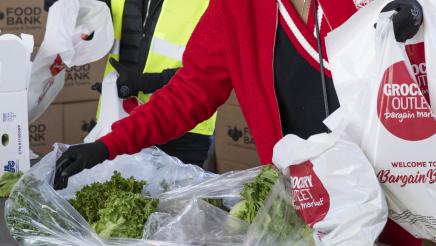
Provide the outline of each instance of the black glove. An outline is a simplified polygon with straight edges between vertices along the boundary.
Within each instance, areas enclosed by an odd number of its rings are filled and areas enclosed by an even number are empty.
[[[395,36],[395,37],[398,42],[405,42],[406,40],[411,38],[418,32],[423,20],[423,13],[422,6],[415,0],[394,0],[385,6],[382,10],[382,12],[386,12],[394,10],[398,12],[392,16],[394,17],[392,18]]]
[[[83,144],[72,146],[66,151],[62,155],[56,162],[56,167],[54,183],[54,188],[57,190],[66,188],[68,184],[68,178],[78,173],[79,173],[85,169],[90,169],[96,165],[101,163],[109,158],[109,152],[106,146],[100,141],[95,141],[97,142],[87,144]]]
[[[125,99],[133,96],[137,96],[140,91],[146,93],[152,93],[161,88],[168,82],[178,69],[171,69],[165,70],[161,73],[143,73],[128,67],[111,58],[110,63],[119,75],[117,82],[118,93],[119,97]]]

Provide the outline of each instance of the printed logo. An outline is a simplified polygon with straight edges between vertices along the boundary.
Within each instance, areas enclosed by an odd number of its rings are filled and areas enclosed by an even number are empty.
[[[316,223],[324,219],[330,207],[330,199],[327,191],[313,170],[313,165],[309,160],[298,165],[294,165],[290,166],[290,182],[292,193],[292,197],[294,206],[306,223],[311,227]]]
[[[42,24],[41,17],[42,12],[42,8],[38,7],[14,7],[16,8],[9,7],[11,8],[6,8],[6,13],[2,12],[0,12],[0,20],[6,20],[6,24],[9,26],[32,25],[40,25]]]
[[[243,132],[235,126],[232,129],[231,126],[227,127],[229,128],[228,131],[228,135],[232,140],[236,142],[241,138],[243,137]]]
[[[57,55],[53,63],[50,67],[50,71],[52,76],[55,76],[61,72],[65,67],[65,65],[64,65],[61,57],[59,56],[61,55]]]
[[[12,112],[6,112],[8,113],[3,113],[2,116],[3,122],[13,122],[16,118],[16,114]]]
[[[422,93],[429,104],[430,102],[427,75],[425,56],[425,48],[424,41],[420,43],[406,46],[406,51],[412,67],[414,75]]]
[[[45,135],[46,131],[47,128],[45,124],[33,124],[29,126],[29,140],[31,144],[32,144],[40,142],[42,143],[46,141]]]
[[[377,110],[379,119],[386,129],[392,134],[404,140],[415,141],[426,139],[434,135],[436,131],[436,120],[433,115],[429,105],[426,99],[421,92],[419,85],[415,83],[409,73],[405,63],[401,61],[394,64],[385,71],[380,87],[378,95],[378,105]]]
[[[16,171],[16,165],[15,161],[8,161],[6,165],[4,165],[4,171],[7,172],[15,173]]]
[[[66,82],[72,82],[85,81],[88,83],[90,83],[91,78],[90,77],[91,65],[88,64],[86,65],[76,67],[68,68],[66,70],[66,76],[65,78]]]

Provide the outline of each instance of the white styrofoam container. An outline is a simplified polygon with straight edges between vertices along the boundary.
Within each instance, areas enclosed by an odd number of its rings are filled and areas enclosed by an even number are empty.
[[[5,172],[27,171],[30,167],[29,152],[28,115],[27,94],[27,89],[30,77],[31,66],[32,64],[30,58],[33,47],[33,37],[28,35],[22,35],[20,38],[14,35],[7,34],[0,36],[0,176]]]

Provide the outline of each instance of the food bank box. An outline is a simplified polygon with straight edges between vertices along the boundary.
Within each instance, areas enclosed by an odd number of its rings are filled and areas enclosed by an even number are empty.
[[[14,35],[9,34],[0,36],[0,175],[6,172],[26,171],[30,168],[29,153],[28,116],[27,103],[27,87],[30,79],[31,63],[30,57],[33,47],[33,37],[28,35],[24,35],[20,38]]]

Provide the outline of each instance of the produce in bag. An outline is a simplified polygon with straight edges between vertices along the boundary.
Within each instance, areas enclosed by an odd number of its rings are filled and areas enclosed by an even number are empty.
[[[435,57],[436,51],[436,5],[434,1],[420,1],[424,12],[424,22],[416,36],[405,44],[396,42],[391,19],[393,12],[378,14],[387,1],[375,1],[360,11],[341,27],[329,34],[326,45],[336,90],[348,123],[346,131],[353,140],[358,143],[374,167],[377,176],[385,192],[389,207],[389,217],[417,238],[433,240],[436,233],[436,212],[431,204],[436,200],[435,193],[436,133],[436,61]],[[377,22],[376,30],[371,23]]]
[[[153,199],[142,194],[143,188],[147,183],[144,181],[138,181],[131,177],[128,179],[123,178],[116,170],[110,180],[104,183],[97,182],[83,187],[81,191],[77,192],[76,197],[69,201],[73,206],[86,220],[100,236],[107,239],[112,237],[121,238],[142,238],[145,223],[150,215],[155,211],[158,204],[158,199]]]
[[[313,230],[308,227],[293,206],[291,195],[286,191],[285,180],[282,176],[276,182],[272,188],[271,192],[250,228],[244,241],[244,245],[257,246],[264,245],[287,246],[291,245],[308,246],[315,245],[313,238]]]
[[[162,194],[160,198],[159,210],[167,213],[152,215],[147,225],[153,228],[150,239],[200,244],[218,243],[221,236],[227,237],[231,234],[232,241],[226,241],[238,245],[314,245],[311,233],[306,233],[311,231],[298,217],[289,199],[279,200],[280,186],[273,191],[274,184],[280,182],[279,173],[270,166],[266,166],[246,170],[229,172],[196,185],[185,187]],[[209,203],[210,199],[214,201],[223,200],[219,207]],[[251,232],[260,229],[264,231],[256,237]],[[214,233],[203,233],[207,230]],[[220,209],[221,205],[224,205],[224,209]],[[186,210],[180,210],[181,206]],[[226,211],[230,209],[230,214]]]
[[[124,191],[110,198],[109,206],[98,211],[103,219],[94,224],[98,232],[100,227],[106,229],[99,232],[118,232],[110,229],[122,229],[123,223],[115,225],[120,228],[110,228],[113,218],[125,216],[129,209],[121,210],[117,206],[123,206],[129,201],[142,202],[145,194],[149,194],[153,197],[157,197],[162,191],[161,184],[164,180],[169,191],[176,188],[199,183],[217,175],[207,173],[198,167],[184,164],[156,149],[146,149],[133,156],[123,155],[112,161],[106,162],[72,177],[68,187],[61,191],[55,191],[51,186],[57,159],[59,158],[66,146],[56,145],[55,150],[44,157],[40,162],[27,172],[23,176],[14,187],[10,196],[5,205],[5,216],[7,226],[12,236],[22,245],[99,245],[186,245],[184,244],[141,239],[113,239],[107,240],[100,237],[86,220],[67,200],[77,198],[72,202],[77,206],[88,206],[85,202],[86,197],[80,197],[81,192],[76,198],[76,193],[82,189],[90,191],[84,186],[99,182],[105,182],[111,179],[115,170],[124,177],[115,176],[116,182],[109,182],[108,186],[115,184],[120,187],[128,187]],[[138,182],[131,179],[124,180],[131,175],[137,180],[143,180]],[[107,234],[119,236],[125,233],[119,232]],[[145,189],[139,194],[139,187]],[[144,181],[148,182],[148,186],[143,186]],[[89,200],[90,203],[96,200]],[[154,206],[153,201],[150,205]]]
[[[385,198],[370,163],[358,146],[349,140],[346,134],[342,133],[343,123],[341,119],[340,109],[327,119],[332,129],[337,129],[331,133],[313,135],[307,141],[295,135],[287,135],[274,146],[273,163],[279,167],[287,178],[286,185],[287,189],[291,194],[294,206],[307,224],[314,229],[314,238],[317,245],[373,245],[379,235],[383,229],[387,220],[387,208]]]
[[[24,174],[20,171],[16,173],[5,172],[0,178],[0,198],[8,198],[13,187],[17,182],[18,182],[19,178]]]

